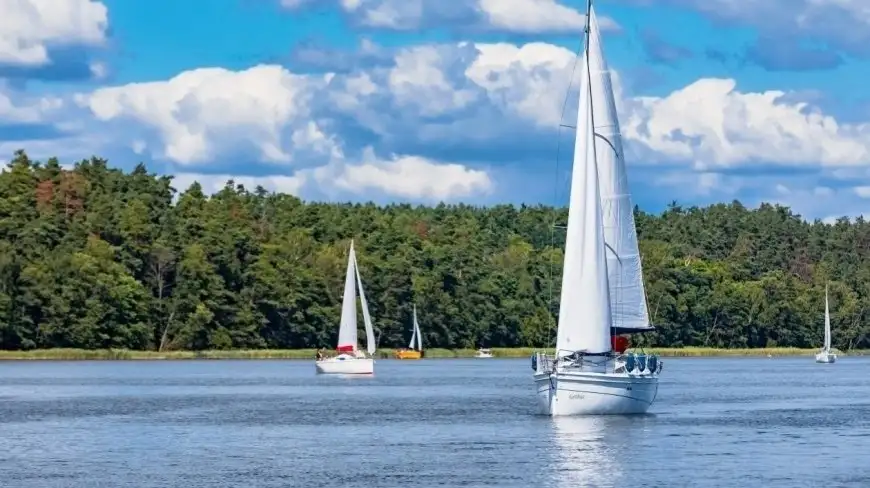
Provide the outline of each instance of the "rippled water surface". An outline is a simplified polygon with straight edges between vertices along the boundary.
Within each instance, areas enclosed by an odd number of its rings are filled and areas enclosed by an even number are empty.
[[[527,360],[460,360],[378,361],[374,378],[341,378],[315,375],[312,361],[53,362],[0,362],[0,484],[4,487],[391,487],[527,487],[636,486],[641,487],[870,486],[870,358],[844,358],[835,365],[818,365],[808,358],[666,359],[659,397],[649,416],[613,418],[548,418],[535,416],[531,371]]]

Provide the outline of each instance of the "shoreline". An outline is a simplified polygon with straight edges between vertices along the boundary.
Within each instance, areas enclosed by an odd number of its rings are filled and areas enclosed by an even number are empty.
[[[166,351],[162,352],[115,349],[86,350],[82,349],[43,349],[26,351],[0,351],[0,361],[49,361],[136,360],[314,360],[317,349],[257,350]],[[813,356],[819,349],[783,348],[736,349],[688,347],[686,348],[644,348],[645,352],[663,357],[762,357]],[[470,349],[460,349],[454,350],[433,348],[424,351],[424,358],[433,359],[455,359],[474,358],[478,351]],[[527,358],[540,349],[534,348],[491,348],[495,358]],[[375,355],[375,359],[393,359],[395,349],[379,349]],[[843,356],[857,356],[870,355],[870,350],[857,350],[845,352],[836,350],[837,354]]]

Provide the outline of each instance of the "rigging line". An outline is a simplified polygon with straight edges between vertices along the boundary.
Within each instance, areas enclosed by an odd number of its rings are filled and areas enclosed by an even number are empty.
[[[576,129],[576,127],[563,124],[565,112],[567,107],[573,81],[580,55],[580,51],[583,47],[582,43],[579,49],[577,49],[575,59],[573,64],[568,87],[563,102],[563,106],[561,111],[559,128],[557,130],[557,147],[555,161],[553,208],[552,224],[550,227],[550,247],[551,251],[555,248],[555,231],[558,214],[559,178],[559,163],[561,151],[561,129],[563,127]],[[548,314],[550,318],[550,325],[548,329],[548,344],[553,343],[553,334],[555,318],[553,312],[553,304],[554,300],[553,293],[555,258],[552,252],[551,253],[550,260],[548,285],[549,291],[548,310]],[[587,24],[586,33],[588,38],[588,26]]]

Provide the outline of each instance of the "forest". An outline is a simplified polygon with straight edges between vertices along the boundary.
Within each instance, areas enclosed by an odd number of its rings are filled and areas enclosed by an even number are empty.
[[[426,347],[453,348],[545,346],[554,344],[564,232],[557,227],[567,219],[567,209],[544,206],[388,205],[305,202],[295,197],[229,183],[210,197],[196,184],[177,194],[171,177],[152,174],[141,164],[129,173],[109,167],[105,159],[91,158],[66,171],[55,158],[39,163],[18,150],[0,175],[0,350],[58,348],[160,350],[335,348],[349,241],[353,239],[380,347],[404,346],[410,337],[412,305],[416,304]],[[702,346],[723,348],[818,347],[822,342],[825,287],[829,287],[834,345],[841,349],[870,347],[870,222],[843,218],[835,223],[808,222],[785,207],[765,204],[752,210],[735,201],[702,208],[680,206],[676,201],[658,216],[635,209],[650,312],[656,331],[631,338],[636,344],[666,347]]]

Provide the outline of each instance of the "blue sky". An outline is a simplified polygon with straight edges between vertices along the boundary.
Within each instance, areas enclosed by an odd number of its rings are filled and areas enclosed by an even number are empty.
[[[58,155],[66,164],[96,154],[125,169],[143,160],[154,172],[176,175],[179,190],[196,180],[215,191],[228,179],[321,200],[565,204],[571,135],[557,130],[583,25],[584,1],[573,0],[211,0],[198,2],[109,0],[24,0],[12,3],[0,28],[0,160],[22,147],[37,159]],[[864,86],[870,74],[870,12],[861,0],[595,0],[607,56],[614,75],[634,201],[654,212],[674,200],[690,206],[739,199],[752,206],[764,201],[786,204],[810,219],[863,214],[870,203],[870,95]]]

